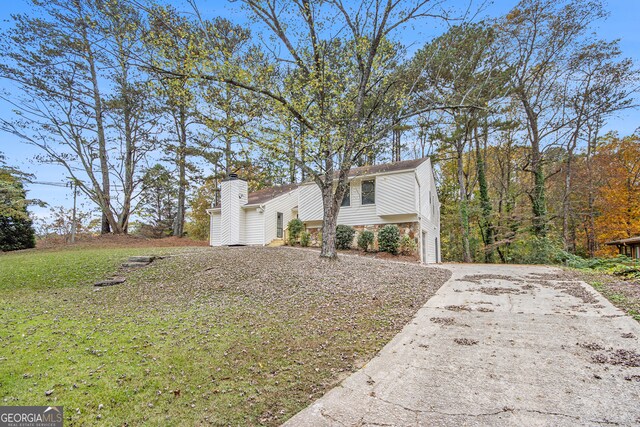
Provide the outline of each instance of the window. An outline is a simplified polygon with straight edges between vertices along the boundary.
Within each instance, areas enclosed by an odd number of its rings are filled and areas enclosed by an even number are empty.
[[[375,180],[362,181],[362,205],[375,204]]]
[[[350,206],[350,202],[351,184],[349,183],[347,183],[347,188],[344,195],[341,205],[341,207],[346,207]]]
[[[276,226],[277,238],[283,238],[283,213],[279,212],[277,212],[277,222]]]

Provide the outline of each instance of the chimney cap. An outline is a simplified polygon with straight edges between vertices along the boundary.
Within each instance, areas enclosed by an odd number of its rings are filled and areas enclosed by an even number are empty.
[[[223,179],[223,182],[228,181],[239,180],[238,175],[235,173],[230,173],[227,177]]]

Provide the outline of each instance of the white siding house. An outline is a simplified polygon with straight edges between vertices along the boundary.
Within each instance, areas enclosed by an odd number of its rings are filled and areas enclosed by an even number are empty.
[[[440,262],[440,207],[431,164],[429,158],[352,169],[349,174],[349,187],[338,216],[338,224],[353,226],[358,232],[367,229],[377,233],[378,229],[388,224],[397,224],[403,233],[416,240],[421,261],[425,263]],[[265,245],[283,237],[287,223],[297,216],[314,237],[318,234],[322,226],[323,207],[320,189],[314,182],[271,188],[247,195],[245,182],[234,177],[221,185],[221,206],[208,210],[211,216],[211,246],[243,244],[252,245]]]
[[[210,246],[256,245],[266,245],[276,240],[283,238],[287,223],[295,217],[294,208],[298,205],[297,184],[269,188],[248,194],[246,181],[239,179],[233,174],[222,182],[220,192],[220,205],[206,211],[210,214]]]

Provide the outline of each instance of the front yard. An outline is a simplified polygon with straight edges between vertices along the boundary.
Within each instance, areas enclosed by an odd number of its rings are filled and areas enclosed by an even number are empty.
[[[316,252],[284,248],[246,248],[121,248],[32,252],[0,255],[0,395],[3,405],[63,405],[68,425],[138,425],[144,423],[159,425],[225,424],[279,425],[374,356],[410,319],[450,275],[443,270],[356,257],[344,257],[337,262],[320,261]],[[128,275],[126,283],[97,290],[90,283],[111,273],[126,256],[143,253],[172,255]]]

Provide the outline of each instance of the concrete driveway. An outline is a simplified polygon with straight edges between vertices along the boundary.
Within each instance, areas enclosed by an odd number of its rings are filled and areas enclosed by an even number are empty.
[[[428,426],[499,425],[546,426],[583,425],[640,425],[640,325],[615,307],[586,284],[572,280],[560,270],[548,267],[489,265],[453,265],[445,265],[454,275],[420,311],[416,316],[372,361],[285,424],[291,426],[423,425]]]

